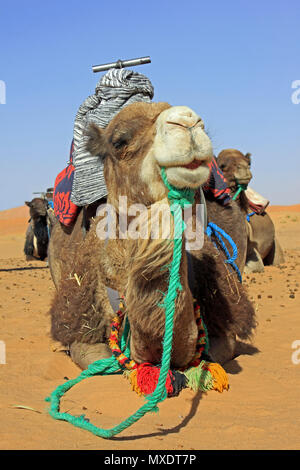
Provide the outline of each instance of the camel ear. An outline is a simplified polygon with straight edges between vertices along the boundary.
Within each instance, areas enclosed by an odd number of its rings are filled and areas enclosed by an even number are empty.
[[[31,202],[27,201],[25,201],[25,204],[30,207],[31,207]]]
[[[248,161],[250,166],[251,164],[251,153],[246,153],[245,156],[245,157]]]
[[[87,145],[86,143],[86,148],[90,153],[91,155],[100,156],[105,156],[107,149],[107,141],[104,134],[104,130],[100,128],[95,124],[91,123],[87,129],[85,133],[88,138]]]

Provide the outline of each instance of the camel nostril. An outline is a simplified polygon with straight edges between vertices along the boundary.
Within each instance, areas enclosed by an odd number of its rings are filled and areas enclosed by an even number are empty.
[[[172,121],[166,121],[166,124],[177,126],[187,129],[192,129],[196,127],[196,126],[200,124],[201,126],[202,120],[200,119],[195,120],[194,116],[190,116],[192,117],[188,119],[183,119],[187,116],[182,116],[182,119],[179,118],[179,116],[176,120]]]
[[[166,124],[177,126],[186,128],[187,126],[181,123],[177,122],[170,121],[166,121]]]
[[[194,112],[193,110],[188,107],[184,106],[177,106],[167,109],[163,117],[165,124],[176,126],[180,126],[184,128],[190,128],[196,125],[200,119],[199,115]]]

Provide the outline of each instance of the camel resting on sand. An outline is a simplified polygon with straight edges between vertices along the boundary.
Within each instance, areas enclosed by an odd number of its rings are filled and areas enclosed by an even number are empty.
[[[47,209],[47,201],[43,198],[35,198],[30,201],[25,201],[25,203],[30,209],[30,218],[28,227],[26,233],[26,238],[24,247],[24,251],[27,260],[35,259],[39,259],[43,261],[47,257],[48,241],[49,241],[48,234]]]
[[[247,223],[246,215],[251,212],[245,192],[243,190],[236,199],[244,213],[245,221],[247,225],[248,239],[247,256],[245,268],[245,272],[264,272],[264,265],[278,265],[284,262],[284,256],[283,251],[276,237],[274,224],[269,214],[265,211],[259,214],[253,214]],[[248,185],[253,176],[250,170],[251,163],[250,154],[244,154],[235,149],[225,149],[219,153],[217,160],[218,164],[226,178],[231,191],[232,197],[238,189],[238,185]]]
[[[107,287],[117,290],[119,294],[125,297],[126,310],[131,328],[130,346],[132,359],[138,363],[147,362],[158,364],[161,358],[165,324],[164,311],[161,306],[168,285],[169,271],[167,267],[172,259],[172,247],[173,225],[168,228],[170,237],[129,239],[119,236],[105,240],[98,238],[97,231],[100,216],[93,219],[85,237],[82,230],[83,216],[81,211],[74,227],[67,228],[58,223],[54,226],[49,247],[49,263],[53,279],[57,289],[50,311],[52,337],[66,346],[75,362],[84,369],[94,361],[111,355],[107,342],[110,330],[110,323],[114,313],[108,298]],[[120,228],[121,215],[119,207],[119,198],[126,195],[128,206],[141,203],[147,208],[139,222],[145,228],[149,222],[149,211],[158,212],[162,203],[168,204],[166,187],[161,176],[161,167],[165,168],[168,182],[177,188],[198,188],[207,180],[209,173],[208,165],[213,155],[211,142],[204,130],[204,124],[200,117],[188,107],[182,106],[171,107],[168,103],[135,103],[123,108],[103,130],[93,125],[89,130],[88,149],[95,158],[104,158],[104,173],[108,191],[108,203],[115,208],[117,228]],[[255,327],[254,309],[236,275],[224,261],[224,255],[205,235],[204,246],[193,251],[189,267],[187,252],[183,249],[180,270],[182,290],[178,291],[174,319],[174,331],[171,367],[185,367],[194,355],[198,332],[193,309],[194,297],[198,301],[207,328],[211,346],[210,355],[215,362],[224,362],[234,357],[235,339],[236,335],[242,339],[249,339]],[[237,243],[243,229],[233,220],[230,235]],[[193,288],[188,281],[188,270],[192,270]],[[128,222],[137,220],[129,214]]]

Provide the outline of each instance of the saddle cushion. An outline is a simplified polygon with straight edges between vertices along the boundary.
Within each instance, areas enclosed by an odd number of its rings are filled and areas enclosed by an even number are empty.
[[[264,197],[248,186],[249,187],[245,190],[245,194],[248,200],[250,210],[256,213],[256,214],[260,214],[263,213],[269,204],[269,200]]]
[[[57,175],[54,186],[53,199],[54,207],[54,211],[55,215],[60,222],[64,225],[68,226],[73,224],[77,217],[79,210],[78,206],[71,202],[70,198],[71,194],[74,177],[73,152],[74,145],[72,140],[70,155],[70,159],[67,167]]]

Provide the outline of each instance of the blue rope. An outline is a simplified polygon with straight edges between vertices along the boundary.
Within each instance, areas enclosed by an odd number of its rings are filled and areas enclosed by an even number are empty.
[[[256,212],[252,212],[248,214],[247,215],[246,217],[248,222],[250,222],[250,217],[254,215]]]
[[[230,264],[237,274],[239,281],[242,282],[242,277],[239,269],[235,262],[238,255],[238,251],[236,245],[230,236],[222,229],[215,224],[211,222],[209,222],[206,230],[206,234],[210,239],[213,234],[216,237],[220,244],[227,257],[225,263]],[[229,251],[226,246],[224,241],[223,241],[222,237],[228,241],[232,248],[232,255],[230,255]]]

